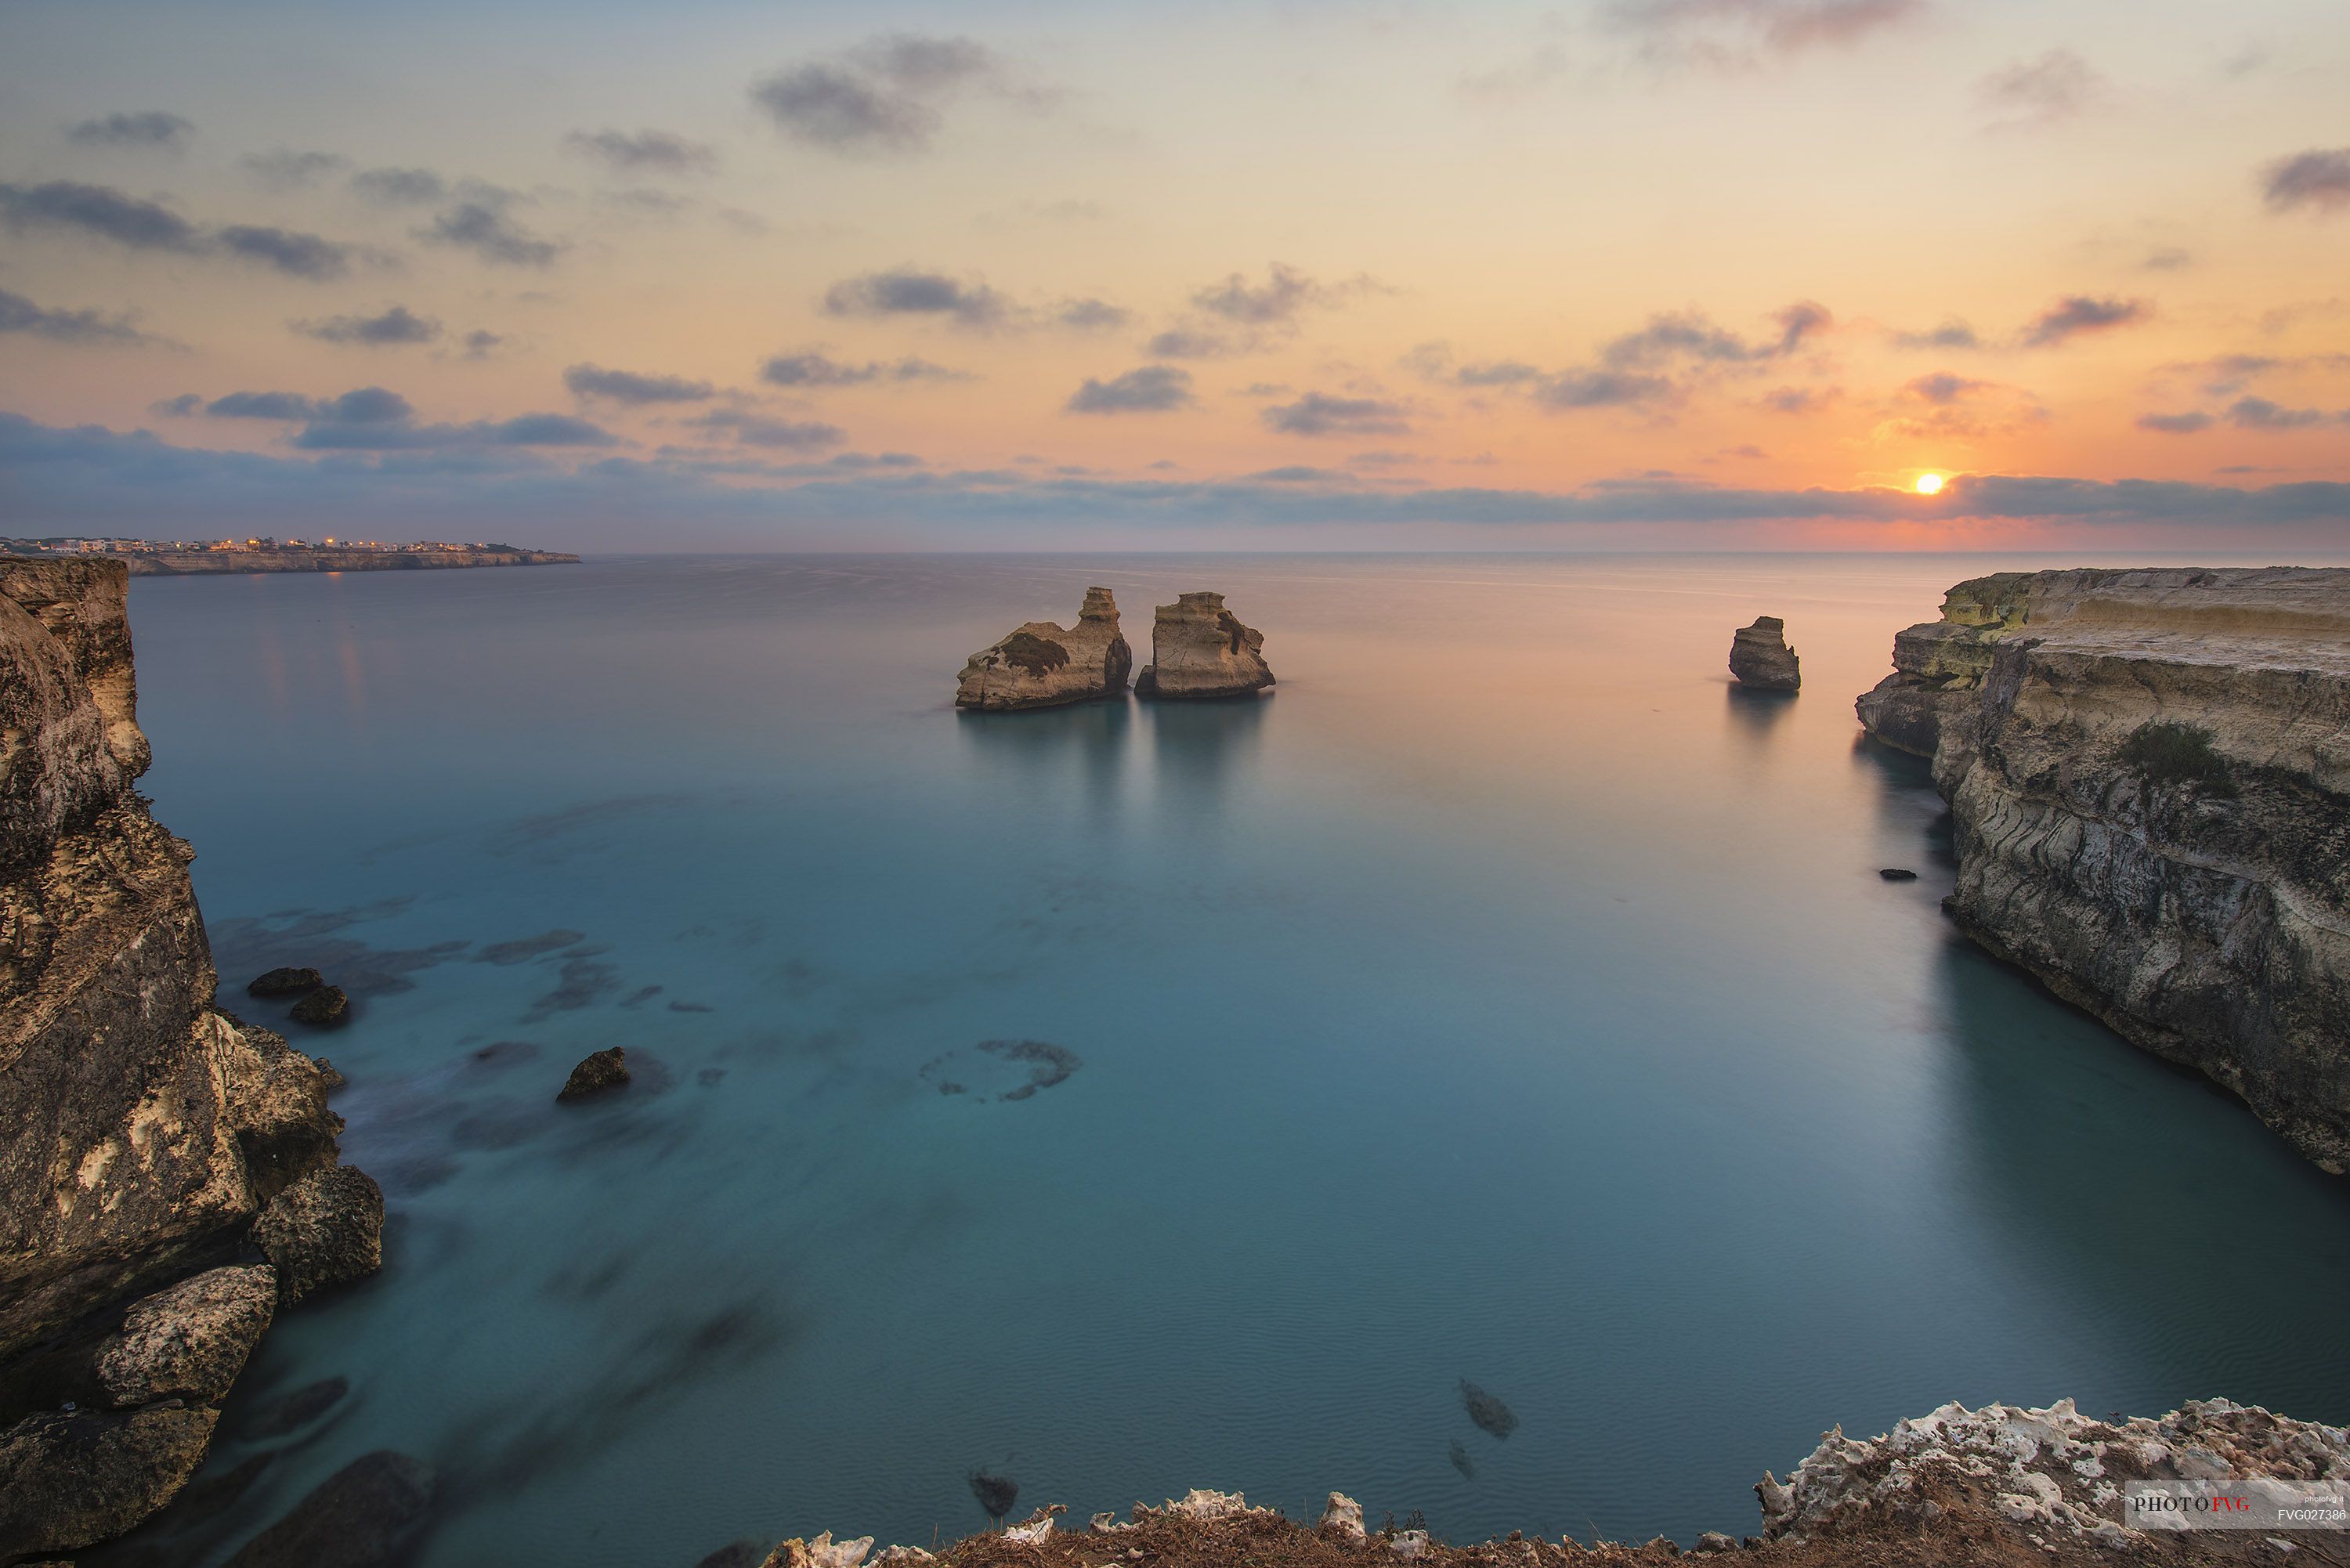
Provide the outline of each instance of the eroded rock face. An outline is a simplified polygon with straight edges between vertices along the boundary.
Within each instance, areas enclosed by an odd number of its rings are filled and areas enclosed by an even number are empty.
[[[1164,700],[1212,699],[1249,695],[1274,685],[1274,680],[1262,655],[1263,634],[1243,624],[1225,607],[1220,592],[1180,593],[1175,605],[1157,607],[1153,630],[1153,662],[1136,681],[1137,695]]]
[[[339,1121],[325,1106],[325,1081],[314,1064],[268,1031],[242,1024],[212,1006],[216,977],[186,869],[190,851],[154,822],[130,786],[150,755],[138,727],[120,563],[0,559],[0,1122],[11,1134],[0,1146],[0,1360],[123,1296],[151,1290],[215,1261],[273,1193],[333,1157]]]
[[[1778,617],[1761,616],[1751,625],[1734,631],[1728,666],[1741,685],[1759,690],[1793,692],[1800,688],[1800,667],[1797,656],[1785,641],[1783,621]]]
[[[99,1379],[117,1406],[138,1406],[176,1397],[198,1404],[215,1404],[225,1396],[272,1320],[278,1301],[276,1271],[264,1266],[215,1268],[141,1300],[130,1310],[120,1329],[103,1345],[97,1362]]]
[[[14,1561],[23,1554],[75,1551],[118,1536],[154,1512],[181,1490],[204,1456],[219,1412],[172,1402],[133,1410],[59,1411],[27,1417],[0,1435],[0,1561]]]
[[[1132,663],[1131,650],[1119,631],[1118,613],[1110,589],[1089,587],[1076,628],[1067,629],[1049,621],[1026,623],[993,645],[972,655],[960,675],[955,704],[959,709],[1007,710],[1045,707],[1117,696],[1124,691]]]
[[[2150,1051],[2208,1073],[2329,1172],[2350,1171],[2350,570],[2167,568],[2002,574],[1954,587],[1939,619],[1897,637],[1894,674],[1857,702],[1862,723],[1879,740],[1933,758],[1935,782],[1952,806],[1959,871],[1950,909],[1964,931]]]
[[[315,1291],[365,1277],[380,1268],[384,1200],[379,1184],[357,1168],[337,1165],[314,1171],[271,1200],[253,1225],[252,1238],[274,1265],[280,1303],[289,1306]]]

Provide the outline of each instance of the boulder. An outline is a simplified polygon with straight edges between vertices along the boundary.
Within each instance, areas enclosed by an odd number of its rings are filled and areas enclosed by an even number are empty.
[[[1157,607],[1153,629],[1153,661],[1136,681],[1137,696],[1163,700],[1213,699],[1251,695],[1275,683],[1262,655],[1263,634],[1243,624],[1225,607],[1221,592],[1180,593],[1176,604]]]
[[[347,1023],[348,1018],[348,999],[342,988],[328,985],[313,991],[295,1004],[289,1014],[294,1021],[316,1028],[337,1028]]]
[[[371,1178],[352,1167],[337,1165],[309,1174],[271,1200],[252,1227],[252,1238],[276,1268],[280,1304],[288,1306],[320,1289],[367,1276],[381,1267],[382,1190]]]
[[[1089,587],[1075,628],[1066,628],[1050,622],[1029,622],[969,659],[959,678],[955,706],[967,709],[1012,710],[1052,706],[1117,696],[1124,691],[1132,662],[1131,650],[1120,633],[1118,610],[1109,589]]]
[[[249,996],[268,999],[304,994],[319,989],[325,982],[321,972],[314,968],[278,967],[251,980],[246,989]]]
[[[382,1568],[398,1561],[431,1507],[434,1482],[432,1471],[420,1461],[392,1450],[378,1450],[361,1457],[321,1483],[275,1524],[251,1541],[228,1560],[227,1568]]]
[[[276,1270],[263,1265],[213,1269],[141,1300],[130,1308],[120,1329],[102,1345],[96,1359],[100,1382],[117,1406],[135,1406],[178,1398],[199,1404],[215,1404],[226,1394],[273,1318],[278,1295]]]
[[[575,1101],[624,1086],[629,1082],[625,1050],[619,1047],[610,1047],[592,1054],[575,1066],[556,1097],[559,1102]]]
[[[1735,630],[1728,665],[1740,685],[1758,690],[1793,692],[1801,687],[1798,655],[1785,642],[1783,621],[1778,617],[1760,616],[1752,625]]]
[[[1325,1537],[1347,1545],[1360,1546],[1366,1542],[1367,1535],[1361,1505],[1358,1501],[1342,1493],[1333,1491],[1328,1494],[1325,1509],[1318,1521],[1317,1532]]]
[[[218,1412],[172,1401],[134,1410],[66,1410],[28,1417],[0,1436],[0,1562],[38,1552],[71,1552],[110,1539],[140,1522],[176,1495],[204,1458]]]

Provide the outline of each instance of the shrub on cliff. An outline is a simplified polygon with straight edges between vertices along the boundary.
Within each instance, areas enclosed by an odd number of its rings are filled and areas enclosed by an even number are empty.
[[[2210,732],[2200,726],[2162,720],[2141,726],[2124,742],[2119,753],[2120,762],[2138,772],[2149,785],[2158,787],[2188,783],[2209,795],[2232,798],[2238,791],[2229,762],[2216,749]]]

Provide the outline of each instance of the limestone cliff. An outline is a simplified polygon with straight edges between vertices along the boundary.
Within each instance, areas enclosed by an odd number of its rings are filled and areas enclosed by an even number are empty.
[[[1176,604],[1157,607],[1153,632],[1153,661],[1137,680],[1137,695],[1164,700],[1219,698],[1249,695],[1273,685],[1275,680],[1263,657],[1263,633],[1243,625],[1224,606],[1222,594],[1213,592],[1180,593]]]
[[[97,1518],[118,1529],[169,1495],[202,1455],[211,1412],[190,1408],[186,1394],[112,1415],[90,1355],[135,1298],[219,1263],[259,1263],[264,1251],[248,1231],[280,1190],[335,1164],[339,1120],[326,1107],[326,1080],[317,1065],[270,1032],[242,1024],[212,1006],[216,978],[187,870],[191,851],[155,823],[132,784],[150,759],[138,722],[121,563],[0,561],[0,1122],[9,1132],[0,1150],[0,1470],[22,1480],[55,1464],[78,1472],[92,1453],[133,1454],[134,1479],[102,1477],[110,1508],[71,1520],[0,1519],[0,1551],[66,1549]],[[140,1433],[161,1434],[162,1457],[140,1449]],[[48,1403],[60,1412],[19,1421]]]
[[[1864,727],[1885,742],[1933,758],[1936,783],[1952,807],[1959,872],[1950,908],[1964,931],[2147,1049],[2210,1075],[2329,1172],[2350,1170],[2350,569],[2172,569],[2001,573],[1951,588],[1941,618],[1898,635],[1894,674],[1857,701]]]
[[[1130,649],[1119,631],[1118,613],[1109,588],[1088,587],[1076,628],[1066,629],[1052,622],[1027,622],[994,644],[972,655],[960,675],[955,702],[958,708],[1004,710],[1052,706],[1119,695],[1124,691],[1132,663]]]

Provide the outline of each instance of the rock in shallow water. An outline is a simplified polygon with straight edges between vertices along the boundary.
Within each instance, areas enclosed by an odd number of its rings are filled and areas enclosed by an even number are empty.
[[[315,1291],[369,1275],[380,1267],[384,1198],[376,1181],[355,1168],[338,1165],[312,1173],[272,1199],[254,1224],[252,1237],[276,1269],[281,1305],[291,1305]]]
[[[1049,621],[1026,623],[991,647],[971,656],[959,678],[955,706],[979,710],[1013,710],[1060,705],[1119,695],[1125,689],[1132,660],[1130,649],[1120,633],[1117,607],[1110,589],[1089,587],[1076,628],[1067,629]]]
[[[1243,625],[1224,606],[1222,594],[1214,592],[1180,593],[1176,604],[1157,607],[1153,630],[1153,661],[1136,681],[1137,696],[1165,700],[1212,699],[1250,695],[1275,684],[1263,656],[1263,633]]]
[[[251,981],[246,988],[249,995],[265,999],[304,994],[317,990],[325,983],[322,974],[315,968],[282,967],[271,970]]]
[[[296,1022],[316,1028],[338,1028],[348,1021],[348,999],[342,988],[328,985],[311,992],[292,1008],[290,1015]]]
[[[99,1378],[117,1406],[138,1406],[177,1397],[199,1404],[215,1404],[227,1393],[275,1315],[278,1289],[275,1269],[264,1266],[213,1269],[141,1300],[128,1312],[122,1328],[101,1346],[98,1358]]]
[[[228,1561],[227,1568],[382,1568],[398,1561],[430,1509],[434,1483],[432,1470],[417,1460],[393,1450],[378,1450],[361,1457],[320,1484],[281,1520],[250,1542]]]
[[[625,1086],[630,1081],[624,1048],[611,1047],[592,1054],[575,1066],[556,1097],[559,1102],[575,1101]]]
[[[110,1539],[146,1519],[180,1490],[204,1456],[218,1412],[172,1402],[128,1411],[62,1411],[27,1417],[0,1436],[0,1562],[36,1552],[70,1552]]]
[[[1728,666],[1742,686],[1759,690],[1793,692],[1800,688],[1800,667],[1797,656],[1785,641],[1783,621],[1779,618],[1762,615],[1748,627],[1735,630]]]

